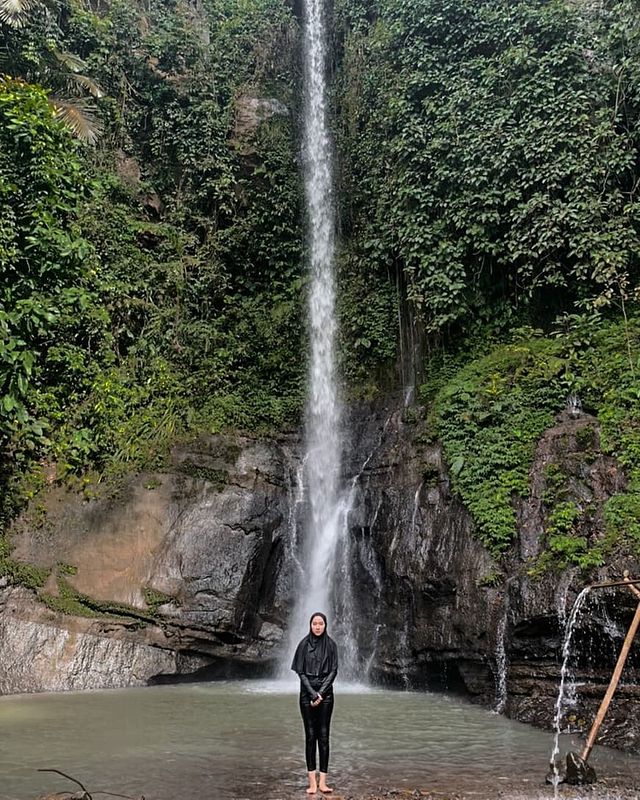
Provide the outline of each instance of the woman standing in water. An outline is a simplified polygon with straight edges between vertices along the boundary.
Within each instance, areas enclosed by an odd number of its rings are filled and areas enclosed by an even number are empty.
[[[338,659],[336,643],[327,635],[327,619],[323,613],[317,612],[311,616],[309,634],[302,639],[298,645],[292,663],[292,668],[300,677],[300,709],[304,725],[306,742],[306,760],[309,782],[308,794],[314,794],[319,790],[327,795],[334,790],[327,786],[330,723],[334,704],[333,685],[338,669]],[[319,783],[316,774],[316,745],[319,753]]]

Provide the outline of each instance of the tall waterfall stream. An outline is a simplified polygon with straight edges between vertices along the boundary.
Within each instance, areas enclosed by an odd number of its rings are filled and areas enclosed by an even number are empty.
[[[354,488],[341,486],[341,468],[343,444],[341,403],[336,370],[335,344],[337,327],[335,305],[335,268],[336,231],[333,186],[332,144],[329,130],[326,76],[327,63],[325,0],[304,0],[304,60],[305,92],[304,115],[304,154],[310,270],[309,311],[310,357],[306,422],[306,450],[303,473],[305,504],[304,536],[301,573],[291,633],[291,644],[305,632],[310,615],[317,610],[328,613],[333,631],[335,619],[343,641],[354,642],[352,632],[347,630],[351,600],[347,545],[344,535]],[[354,649],[343,652],[343,673],[353,673],[356,655]]]

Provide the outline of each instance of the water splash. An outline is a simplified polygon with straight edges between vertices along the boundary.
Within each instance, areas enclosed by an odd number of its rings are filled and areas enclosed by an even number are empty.
[[[410,528],[412,536],[415,532],[418,515],[420,511],[420,501],[422,490],[424,486],[425,482],[423,478],[418,486],[414,495],[413,507],[411,523],[411,528]]]
[[[362,537],[359,544],[359,560],[373,584],[373,618],[378,621],[380,617],[381,602],[383,590],[383,578],[381,568],[374,550],[371,538],[373,531],[382,503],[382,499],[380,499],[374,511],[373,517],[369,525],[369,535],[365,537],[365,530],[362,531]],[[381,622],[377,621],[374,627],[373,640],[370,653],[364,664],[363,673],[364,677],[368,679],[374,663],[378,648],[380,632],[382,628]]]
[[[561,678],[558,695],[555,706],[554,721],[554,728],[555,732],[553,749],[551,755],[551,765],[553,773],[554,798],[558,797],[558,790],[561,780],[559,765],[560,746],[559,746],[563,714],[565,706],[565,699],[571,652],[571,643],[578,616],[590,591],[590,587],[586,587],[580,593],[576,599],[570,615],[565,626],[564,639],[562,651],[563,660],[560,674]]]
[[[299,558],[299,517],[305,501],[304,471],[305,467],[304,458],[294,469],[291,465],[286,473],[286,479],[288,502],[288,526],[287,559],[292,566],[297,580],[300,580],[304,572],[303,566]],[[290,456],[289,460],[290,464],[292,460]]]
[[[606,590],[598,595],[597,602],[597,616],[594,614],[594,622],[597,622],[603,633],[613,642],[620,640],[624,640],[626,633],[625,629],[618,622],[611,618],[608,608],[607,601],[607,592]]]
[[[559,623],[564,628],[567,617],[567,609],[569,593],[573,580],[578,570],[574,568],[565,571],[557,583],[555,600],[556,602],[556,611]]]
[[[415,384],[411,383],[405,387],[403,405],[406,410],[412,404],[415,392]]]

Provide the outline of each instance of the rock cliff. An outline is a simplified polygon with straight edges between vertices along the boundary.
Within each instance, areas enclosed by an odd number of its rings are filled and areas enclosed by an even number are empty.
[[[52,487],[38,516],[31,509],[18,520],[12,532],[14,559],[46,569],[49,579],[34,592],[5,580],[0,592],[0,691],[6,693],[116,686],[228,675],[263,675],[273,669],[284,648],[283,630],[293,601],[299,543],[297,523],[305,500],[296,492],[301,443],[294,433],[271,441],[232,435],[211,436],[174,448],[165,471],[134,476],[114,496],[95,499],[57,487]],[[584,580],[575,569],[537,571],[547,521],[544,500],[557,465],[562,467],[571,497],[591,508],[585,523],[597,531],[605,499],[625,484],[615,461],[599,453],[597,421],[588,415],[562,414],[540,442],[531,472],[531,496],[518,504],[519,538],[506,559],[498,565],[474,536],[473,520],[451,490],[440,447],[431,437],[419,410],[391,403],[351,410],[352,445],[344,470],[353,481],[355,499],[349,520],[354,610],[362,672],[375,682],[459,692],[522,720],[549,727],[553,718],[565,618]],[[563,724],[576,730],[588,727],[607,681],[636,602],[625,589],[596,594],[578,624],[571,685],[574,690]],[[640,747],[640,656],[636,645],[604,731],[603,741],[632,749]],[[620,562],[600,572],[600,579],[638,566],[621,554]]]

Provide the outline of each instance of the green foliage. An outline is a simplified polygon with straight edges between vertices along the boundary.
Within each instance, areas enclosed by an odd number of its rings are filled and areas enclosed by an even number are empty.
[[[51,105],[56,115],[77,138],[88,144],[96,144],[101,133],[101,127],[96,118],[97,111],[94,101],[102,97],[103,92],[99,85],[87,72],[87,66],[77,53],[65,49],[65,30],[70,14],[79,10],[76,0],[0,0],[0,72],[6,72],[17,78],[46,87]]]
[[[494,312],[495,304],[530,308],[545,321],[578,302],[597,308],[628,301],[638,270],[639,236],[637,190],[639,37],[636,6],[629,0],[604,2],[591,14],[582,4],[489,0],[381,0],[377,3],[340,0],[337,5],[343,48],[343,69],[338,94],[345,226],[361,273],[398,284],[402,272],[410,297],[430,331],[450,331]]]
[[[562,498],[566,482],[566,476],[558,464],[552,462],[547,464],[544,470],[544,475],[546,490],[543,499],[544,504],[549,507],[553,506],[559,498]]]
[[[477,585],[481,588],[497,588],[504,582],[504,573],[497,568],[494,568],[478,579]]]
[[[344,251],[340,260],[340,279],[341,291],[338,298],[342,363],[342,369],[349,383],[356,386],[366,385],[373,375],[377,377],[380,372],[389,372],[397,355],[398,323],[398,292],[386,274],[381,275],[376,271],[374,262],[369,262],[359,253],[356,244],[351,246],[355,252]]]
[[[597,408],[601,429],[600,442],[603,452],[615,457],[627,479],[627,488],[609,500],[605,506],[604,515],[607,537],[634,552],[640,553],[640,394],[637,376],[640,370],[640,319],[633,317],[602,328],[594,338],[592,347],[584,353],[581,370],[578,377],[585,400],[590,406]]]
[[[57,480],[92,470],[98,479],[117,478],[131,469],[162,466],[168,446],[177,438],[231,426],[264,431],[295,421],[301,405],[304,343],[301,328],[303,239],[300,228],[300,188],[290,107],[295,73],[293,42],[295,30],[292,12],[275,0],[206,0],[202,12],[188,2],[112,2],[95,10],[74,0],[35,3],[20,28],[0,28],[6,70],[54,86],[51,58],[73,53],[64,63],[76,75],[101,86],[100,112],[106,136],[94,152],[78,149],[56,117],[45,89],[6,77],[0,84],[0,343],[0,429],[2,516],[5,520],[31,492],[22,477],[41,473],[43,463]],[[239,128],[241,103],[263,97],[276,97],[275,113],[256,117]]]
[[[589,517],[595,509],[590,502],[578,504],[572,499],[573,493],[568,476],[558,463],[551,462],[544,468],[544,477],[546,489],[543,496],[543,502],[547,512],[542,544],[544,549],[533,565],[529,569],[529,574],[534,577],[540,577],[550,569],[563,569],[570,565],[579,566],[583,571],[603,564],[605,549],[609,555],[611,547],[605,547],[602,538],[595,542],[590,540],[588,528]],[[576,441],[581,459],[592,458],[594,454],[586,448],[593,444],[595,429],[589,425],[576,431]]]
[[[604,515],[606,527],[609,536],[613,541],[626,543],[634,550],[636,554],[640,553],[640,488],[635,480],[626,492],[616,495],[609,500],[605,506]]]
[[[0,24],[2,70],[32,83],[4,77],[0,82],[0,511],[2,522],[46,481],[91,474],[115,478],[134,468],[161,468],[171,441],[227,427],[267,431],[297,422],[303,394],[303,236],[294,106],[298,100],[297,27],[291,8],[279,0],[115,1],[107,3],[32,2],[20,28]],[[342,366],[354,392],[372,394],[387,382],[398,353],[398,319],[410,311],[431,336],[432,354],[421,399],[433,406],[426,427],[442,439],[454,487],[474,514],[480,536],[495,556],[505,553],[515,531],[514,501],[528,494],[528,472],[537,440],[573,391],[600,419],[602,448],[623,467],[629,485],[604,508],[605,528],[600,542],[583,542],[559,476],[549,476],[549,563],[595,563],[618,545],[637,550],[640,488],[639,332],[633,304],[638,272],[638,113],[640,106],[640,28],[632,0],[607,0],[591,15],[579,4],[491,0],[337,0],[334,5],[335,109],[342,244],[339,261]],[[63,89],[96,99],[105,137],[91,153],[76,145],[51,109],[50,95]],[[249,112],[259,98],[276,100],[262,116]]]
[[[564,364],[558,343],[540,338],[500,346],[488,355],[463,367],[440,390],[435,399],[432,416],[436,431],[442,442],[451,473],[454,489],[459,492],[476,521],[480,538],[494,556],[498,556],[509,546],[517,529],[513,501],[516,496],[526,497],[528,493],[528,474],[538,440],[564,403],[565,393],[561,378]]]
[[[576,526],[581,516],[581,511],[574,501],[567,501],[556,506],[548,517],[546,527],[546,534],[547,546],[550,552],[559,559],[560,565],[564,567],[572,563],[580,563],[588,548],[587,537],[576,535]]]
[[[144,598],[150,613],[153,615],[157,614],[158,608],[166,603],[175,602],[174,598],[158,590],[151,587],[144,587],[143,594]]]
[[[5,447],[13,436],[14,446],[33,447],[41,438],[47,423],[35,413],[28,400],[30,393],[54,382],[62,395],[74,392],[77,375],[82,369],[82,355],[90,339],[103,333],[105,318],[91,285],[91,278],[86,262],[90,247],[75,226],[75,214],[85,195],[85,185],[76,148],[61,124],[55,120],[44,91],[10,78],[0,78],[0,299],[0,447]],[[65,361],[71,359],[74,352],[79,356],[75,370],[65,369]]]
[[[548,510],[544,536],[545,553],[531,571],[537,575],[552,567],[576,565],[586,570],[601,565],[616,550],[640,555],[640,399],[636,376],[640,367],[640,318],[633,316],[621,321],[575,317],[571,324],[562,319],[554,337],[540,336],[494,347],[490,353],[465,363],[464,353],[436,360],[430,381],[421,388],[422,399],[431,404],[431,422],[442,441],[454,486],[475,518],[481,540],[495,557],[502,555],[513,539],[516,524],[514,500],[529,496],[529,473],[538,439],[564,407],[567,396],[577,391],[584,405],[598,417],[601,451],[614,457],[624,472],[627,487],[604,503],[604,528],[592,532],[588,518],[594,509],[575,503],[567,476],[560,465],[552,461],[545,468],[546,489],[543,500]],[[576,439],[583,458],[595,457],[599,437],[591,424],[577,430]],[[478,345],[479,350],[486,348],[486,342]]]
[[[22,585],[29,589],[36,590],[43,587],[50,573],[50,570],[30,564],[18,561],[11,558],[11,547],[5,539],[0,537],[0,576],[8,577],[12,583]]]
[[[152,608],[148,614],[130,605],[109,601],[100,601],[78,591],[62,576],[57,577],[57,595],[42,591],[38,593],[39,600],[57,613],[94,618],[102,616],[124,618],[134,622],[141,626],[155,622],[154,615],[156,607]]]
[[[178,465],[177,470],[181,473],[197,479],[205,481],[211,484],[221,491],[229,482],[229,476],[226,470],[212,468],[204,465],[195,463],[191,460],[185,460]]]

